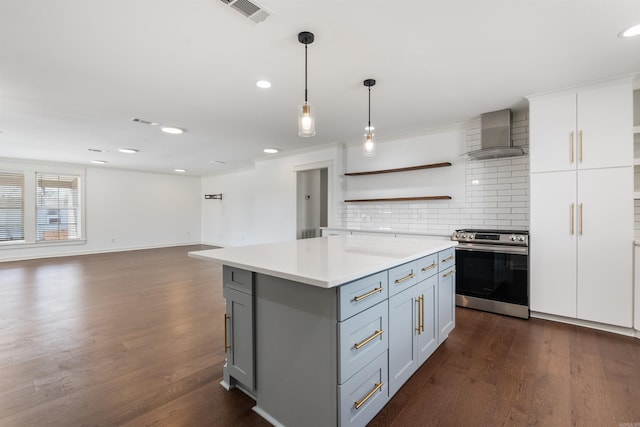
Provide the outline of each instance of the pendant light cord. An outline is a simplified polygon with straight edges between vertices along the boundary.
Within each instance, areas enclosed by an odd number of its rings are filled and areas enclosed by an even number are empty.
[[[370,122],[371,114],[371,86],[369,86],[368,89],[369,94],[368,95],[369,99],[368,106],[368,133],[371,134],[371,120]]]
[[[305,105],[308,101],[307,96],[307,49],[308,45],[306,43],[305,46]]]

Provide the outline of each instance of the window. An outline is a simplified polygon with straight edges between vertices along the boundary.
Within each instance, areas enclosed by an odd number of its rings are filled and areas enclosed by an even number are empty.
[[[20,173],[8,173],[0,172],[0,242],[24,240],[24,176]]]
[[[68,176],[36,173],[37,184],[36,193],[36,241],[69,240],[81,238],[80,219],[81,215],[79,195],[80,176]]]

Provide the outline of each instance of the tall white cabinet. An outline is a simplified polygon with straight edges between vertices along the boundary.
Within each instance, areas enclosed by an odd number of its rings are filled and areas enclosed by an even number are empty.
[[[530,236],[530,307],[531,311],[625,327],[632,327],[633,217],[633,135],[632,78],[624,78],[572,90],[529,97],[530,105]]]

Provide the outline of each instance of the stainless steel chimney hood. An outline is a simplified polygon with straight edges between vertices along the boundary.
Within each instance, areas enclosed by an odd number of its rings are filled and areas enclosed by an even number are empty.
[[[462,155],[469,160],[482,160],[524,156],[526,153],[523,147],[514,147],[511,138],[511,118],[512,116],[510,108],[502,110],[481,114],[481,149],[466,153]]]

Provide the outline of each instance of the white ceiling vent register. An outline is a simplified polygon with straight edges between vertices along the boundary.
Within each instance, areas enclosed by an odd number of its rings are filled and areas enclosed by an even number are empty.
[[[247,0],[220,0],[224,3],[229,5],[236,10],[253,21],[253,22],[258,23],[266,19],[271,14],[266,9],[260,6],[254,2]]]

